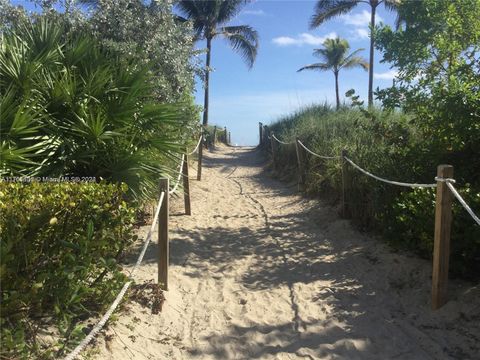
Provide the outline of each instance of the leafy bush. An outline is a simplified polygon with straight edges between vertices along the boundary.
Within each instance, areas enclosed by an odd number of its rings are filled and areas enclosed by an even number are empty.
[[[298,136],[304,144],[315,152],[325,155],[340,155],[342,149],[347,150],[349,158],[366,170],[385,178],[407,182],[433,183],[437,164],[450,163],[455,166],[455,177],[467,201],[479,212],[480,183],[467,183],[471,170],[462,159],[455,161],[447,151],[443,152],[426,142],[424,132],[411,121],[411,117],[399,112],[343,108],[336,112],[326,104],[303,109],[272,124],[269,128],[279,139],[293,143]],[[433,242],[433,221],[434,199],[432,191],[427,189],[412,190],[385,184],[368,177],[348,165],[346,190],[347,214],[361,229],[381,232],[396,246],[413,250],[425,257],[431,257]],[[464,276],[475,273],[480,255],[480,230],[466,212],[456,204],[452,237],[452,273]],[[342,190],[341,162],[337,160],[323,160],[307,154],[306,193],[327,195],[333,202],[340,201]],[[277,162],[281,171],[297,176],[295,145],[278,145]]]
[[[154,101],[148,79],[148,68],[137,64],[131,60],[119,58],[100,46],[97,41],[82,32],[68,34],[62,22],[53,22],[44,18],[35,22],[6,31],[0,51],[0,98],[2,110],[1,127],[1,155],[0,172],[4,175],[88,176],[127,183],[131,192],[137,197],[147,196],[156,189],[158,174],[168,172],[158,164],[169,164],[166,160],[170,151],[180,151],[178,144],[188,137],[188,120],[180,121],[183,106],[159,104]]]
[[[126,186],[89,183],[40,183],[34,182],[27,184],[1,182],[0,187],[0,210],[1,265],[0,269],[2,314],[1,327],[1,358],[29,358],[35,353],[43,353],[42,358],[58,356],[63,348],[83,337],[83,326],[77,323],[103,310],[126,280],[118,263],[127,247],[134,241],[133,227],[135,211],[124,200]],[[39,323],[43,329],[50,328],[53,335],[65,339],[51,347],[43,348],[38,340],[41,335],[37,333]]]
[[[149,64],[149,78],[157,101],[171,103],[185,100],[185,97],[193,92],[194,84],[194,73],[198,71],[199,64],[194,49],[193,30],[189,22],[179,21],[172,11],[172,1],[96,0],[83,0],[84,3],[95,4],[89,24],[95,37],[101,41],[105,46],[127,58],[134,57],[136,62],[140,64]],[[194,120],[198,120],[195,115]]]

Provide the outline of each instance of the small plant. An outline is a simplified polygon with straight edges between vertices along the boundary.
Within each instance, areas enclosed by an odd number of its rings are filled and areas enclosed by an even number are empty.
[[[121,271],[120,262],[125,251],[136,238],[133,231],[135,216],[134,208],[125,202],[126,185],[86,183],[32,183],[26,184],[1,182],[0,190],[1,273],[0,271],[2,312],[1,323],[1,358],[31,358],[41,353],[43,359],[61,355],[64,351],[84,337],[86,328],[81,322],[103,311],[127,279]],[[51,328],[50,335],[59,340],[53,343],[46,341],[37,330]]]

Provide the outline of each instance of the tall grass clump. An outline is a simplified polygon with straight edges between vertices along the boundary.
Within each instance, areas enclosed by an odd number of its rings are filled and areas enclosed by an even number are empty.
[[[294,142],[297,137],[310,149],[319,154],[331,156],[340,155],[343,149],[347,151],[348,157],[365,169],[379,176],[393,180],[415,183],[435,183],[436,165],[443,163],[452,163],[456,168],[456,179],[463,189],[461,194],[479,211],[480,185],[472,176],[469,182],[470,170],[463,166],[463,161],[456,162],[447,152],[442,152],[435,146],[430,146],[421,129],[414,125],[410,116],[400,112],[377,109],[368,110],[344,107],[336,112],[326,104],[307,107],[280,119],[268,127],[280,139],[286,142]],[[433,189],[420,189],[414,190],[385,184],[364,175],[347,164],[347,179],[346,190],[347,214],[362,230],[372,230],[382,234],[395,246],[412,250],[425,257],[430,257],[432,252],[435,194]],[[468,276],[478,269],[480,256],[479,229],[456,202],[454,208],[454,223],[452,233],[452,273]],[[327,198],[334,203],[339,203],[342,191],[341,161],[320,159],[307,154],[305,191],[310,194],[318,194]],[[277,160],[280,171],[293,177],[297,175],[295,145],[278,145]]]

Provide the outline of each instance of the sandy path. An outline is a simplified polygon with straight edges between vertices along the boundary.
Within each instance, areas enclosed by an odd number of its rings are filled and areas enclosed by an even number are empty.
[[[429,308],[430,262],[389,251],[385,246],[353,230],[348,221],[339,219],[334,210],[317,201],[303,198],[296,193],[296,187],[280,183],[264,172],[262,158],[258,152],[247,148],[222,148],[206,154],[203,182],[193,182],[192,199],[193,216],[182,216],[181,201],[174,202],[171,220],[171,262],[170,289],[166,295],[167,300],[160,315],[152,315],[151,310],[136,303],[106,332],[110,340],[100,339],[98,359],[451,359],[480,358],[480,288],[452,281],[450,294],[454,300],[435,314]],[[138,275],[137,283],[156,278],[156,244],[152,244]]]

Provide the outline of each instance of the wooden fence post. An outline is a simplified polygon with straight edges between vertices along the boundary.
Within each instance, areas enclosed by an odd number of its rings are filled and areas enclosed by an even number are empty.
[[[202,171],[203,150],[204,143],[203,140],[203,128],[202,126],[201,137],[202,137],[198,151],[198,158],[197,177],[197,181],[201,181]]]
[[[273,137],[273,132],[272,132],[270,140],[271,148],[273,163],[274,170],[278,169],[277,168],[276,159],[275,142],[274,138]]]
[[[190,196],[189,175],[189,157],[187,153],[186,151],[182,170],[183,182],[184,201],[185,209],[185,214],[187,215],[191,215],[191,200]]]
[[[217,126],[214,126],[213,137],[213,146],[217,145],[216,144],[217,132]]]
[[[163,290],[168,290],[168,278],[169,256],[169,183],[169,179],[160,179],[160,192],[164,192],[164,196],[159,213],[158,226],[158,283]]]
[[[346,182],[347,170],[345,158],[348,155],[347,150],[343,149],[341,152],[341,163],[342,183],[342,192],[341,196],[342,206],[342,217],[346,219],[346,212],[347,214],[346,207]]]
[[[449,265],[450,245],[450,238],[452,215],[452,204],[453,196],[445,181],[437,181],[435,216],[434,246],[433,255],[432,290],[432,309],[435,310],[441,307],[446,303]],[[437,178],[442,179],[453,178],[453,166],[449,165],[439,165],[437,169]]]
[[[259,124],[259,143],[260,147],[262,145],[263,137],[263,125],[260,121]]]
[[[304,188],[305,184],[305,172],[304,163],[305,157],[300,144],[299,145],[299,140],[297,137],[295,143],[296,148],[296,152],[298,165],[299,173],[299,191],[300,191]]]

